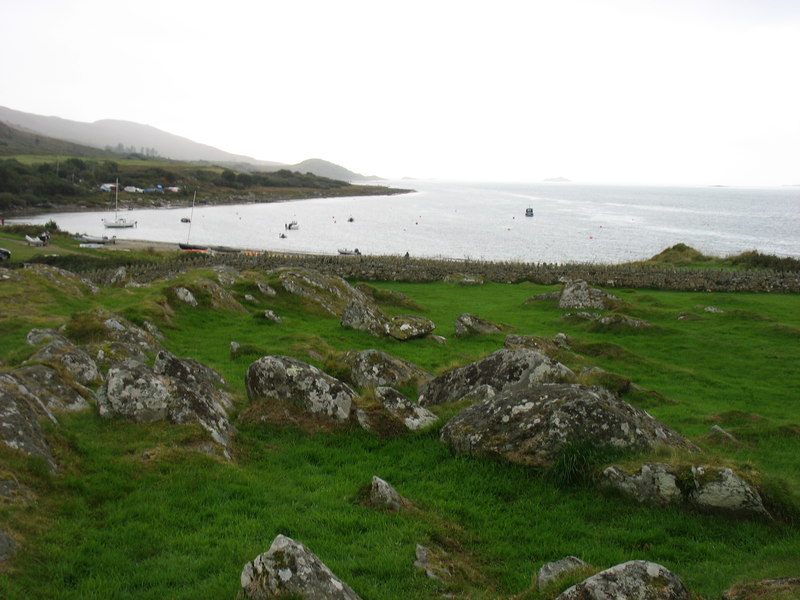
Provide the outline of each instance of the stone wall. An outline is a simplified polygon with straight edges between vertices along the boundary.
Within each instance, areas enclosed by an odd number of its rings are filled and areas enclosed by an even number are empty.
[[[145,265],[132,265],[126,268],[131,278],[139,282],[151,281],[188,268],[201,268],[224,264],[238,269],[267,270],[285,266],[304,267],[338,275],[348,280],[422,282],[440,281],[449,275],[460,273],[481,277],[488,281],[500,283],[515,283],[525,281],[553,286],[563,280],[582,279],[593,285],[609,288],[628,288],[716,292],[755,292],[800,293],[800,273],[769,271],[696,270],[640,266],[585,264],[563,264],[469,261],[441,259],[422,259],[387,256],[335,256],[296,254],[269,254],[252,255],[229,253],[210,254],[188,253],[178,259],[164,263]],[[109,284],[119,277],[116,269],[92,269],[80,273],[98,284]]]

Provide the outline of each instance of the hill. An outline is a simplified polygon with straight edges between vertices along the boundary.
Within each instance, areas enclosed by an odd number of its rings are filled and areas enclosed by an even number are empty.
[[[81,158],[114,158],[114,153],[96,148],[17,129],[16,129],[0,121],[0,156],[27,155],[57,155]]]
[[[286,169],[308,172],[318,176],[350,181],[364,177],[337,165],[320,159],[312,159],[293,165],[272,161],[261,160],[248,156],[235,154],[164,131],[151,126],[128,121],[107,119],[91,123],[69,120],[54,116],[44,116],[15,110],[0,106],[0,122],[23,133],[47,137],[82,146],[112,150],[119,153],[136,153],[176,160],[194,162],[209,162],[244,170],[274,171]],[[54,148],[53,154],[61,154],[67,151]],[[40,148],[32,153],[45,154]],[[94,156],[91,154],[81,154],[77,156]],[[5,151],[5,156],[14,153]]]

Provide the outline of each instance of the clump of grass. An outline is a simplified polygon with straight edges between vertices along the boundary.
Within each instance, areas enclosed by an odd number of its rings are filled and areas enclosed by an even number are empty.
[[[100,343],[107,339],[108,333],[104,325],[98,318],[97,313],[91,312],[74,313],[65,326],[64,335],[74,342],[79,344]]]
[[[544,476],[547,481],[559,487],[566,488],[587,486],[593,483],[596,471],[600,467],[621,459],[630,453],[626,450],[613,447],[609,445],[601,445],[589,439],[578,439],[568,443],[561,449],[552,465],[546,469]]]

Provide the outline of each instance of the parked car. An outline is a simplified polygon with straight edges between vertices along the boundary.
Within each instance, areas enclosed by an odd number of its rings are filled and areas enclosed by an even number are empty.
[[[0,261],[10,260],[11,256],[11,251],[9,250],[4,248],[0,248]]]

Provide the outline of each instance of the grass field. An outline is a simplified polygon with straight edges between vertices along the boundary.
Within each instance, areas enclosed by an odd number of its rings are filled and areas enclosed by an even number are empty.
[[[571,367],[598,365],[658,394],[627,397],[705,448],[705,461],[759,473],[765,485],[787,510],[774,522],[645,507],[586,485],[560,486],[543,472],[493,461],[455,456],[438,440],[439,427],[389,440],[355,429],[313,434],[288,427],[239,424],[233,462],[225,462],[191,451],[192,444],[207,437],[198,427],[136,424],[101,419],[94,410],[65,416],[48,431],[62,471],[52,476],[39,464],[0,444],[0,473],[12,474],[37,496],[32,504],[0,504],[0,526],[12,532],[21,545],[0,574],[0,598],[234,599],[243,565],[266,549],[279,532],[304,543],[365,600],[438,598],[445,594],[474,599],[551,598],[563,589],[530,590],[532,575],[541,564],[573,554],[601,569],[632,559],[653,560],[676,572],[694,594],[712,600],[736,582],[800,574],[800,522],[796,519],[800,485],[800,386],[795,369],[800,360],[800,298],[792,295],[687,293],[629,289],[612,290],[624,301],[623,313],[653,323],[645,330],[599,330],[586,323],[564,320],[554,301],[524,302],[533,295],[557,289],[526,283],[464,287],[445,283],[368,283],[379,289],[401,292],[415,301],[449,341],[445,346],[429,339],[400,342],[350,330],[287,294],[245,302],[256,287],[245,279],[231,289],[249,310],[247,314],[178,306],[167,320],[160,302],[168,288],[215,276],[214,272],[192,272],[141,288],[104,288],[90,297],[73,297],[27,276],[23,284],[0,283],[0,364],[12,369],[34,351],[23,343],[29,328],[65,324],[74,313],[101,306],[140,322],[146,318],[159,324],[171,352],[197,359],[219,370],[231,385],[239,411],[245,408],[244,372],[260,353],[231,358],[231,340],[265,353],[294,356],[322,367],[341,350],[378,348],[437,373],[502,348],[505,334],[454,338],[456,316],[466,311],[507,326],[509,332],[551,337],[560,332],[568,334],[572,351],[560,357]],[[450,586],[429,579],[412,567],[416,543],[442,546],[458,560],[460,577]],[[374,474],[384,478],[415,503],[416,510],[395,516],[360,504],[360,492]],[[744,442],[738,447],[715,447],[702,438],[717,423]],[[268,307],[284,319],[279,325],[258,317]],[[408,312],[403,307],[384,305],[386,313]]]

